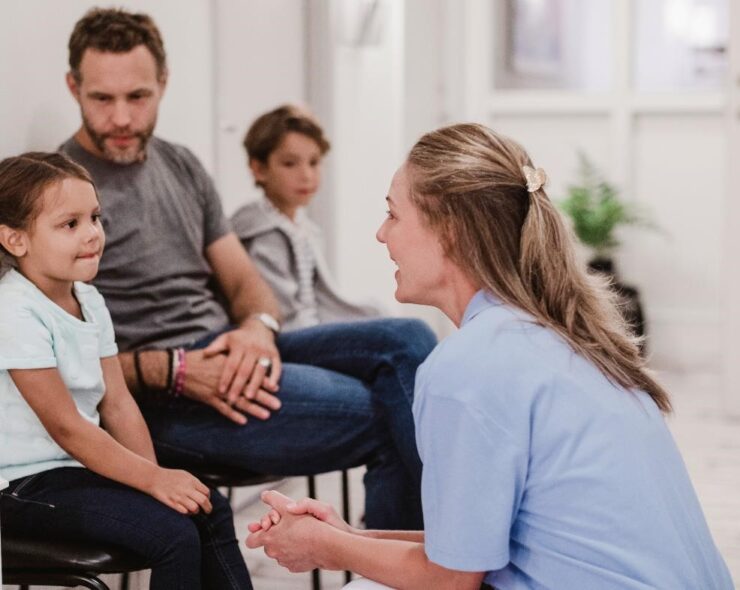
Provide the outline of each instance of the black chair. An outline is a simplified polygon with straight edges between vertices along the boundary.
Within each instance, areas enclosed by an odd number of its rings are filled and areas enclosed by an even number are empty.
[[[25,590],[31,585],[72,586],[78,585],[95,590],[111,590],[100,578],[101,574],[122,573],[120,590],[128,590],[129,573],[149,568],[143,558],[116,547],[101,547],[83,543],[56,542],[30,536],[16,537],[4,532],[2,538],[2,575],[4,584],[16,584]],[[222,465],[212,465],[207,467],[199,466],[188,469],[209,487],[227,487],[230,501],[233,488],[264,484],[280,480],[282,476],[253,473],[240,468]],[[349,503],[347,471],[342,471],[343,517],[349,519]],[[312,590],[321,590],[319,570],[313,570],[312,575]],[[309,496],[316,497],[315,478],[308,475]],[[348,581],[351,575],[347,571],[344,575]]]
[[[149,566],[142,558],[120,549],[112,547],[104,548],[90,544],[52,541],[36,538],[12,536],[4,532],[2,538],[2,574],[3,584],[16,584],[25,590],[31,585],[80,586],[94,590],[110,590],[108,586],[98,577],[102,574],[109,573],[125,573],[145,569]]]
[[[2,553],[2,572],[3,584],[17,584],[24,590],[33,585],[68,586],[81,586],[95,590],[111,590],[99,577],[102,573],[122,573],[120,589],[127,590],[129,573],[150,567],[143,558],[117,547],[102,547],[85,543],[51,541],[30,535],[17,537],[4,531],[1,539]],[[236,487],[256,485],[281,480],[280,476],[259,474],[228,466],[210,466],[190,469],[200,480],[212,487]]]

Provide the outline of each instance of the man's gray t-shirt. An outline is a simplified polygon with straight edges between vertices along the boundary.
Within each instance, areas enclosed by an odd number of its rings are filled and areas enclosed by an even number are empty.
[[[167,347],[187,344],[227,325],[230,319],[214,293],[212,270],[205,257],[205,248],[230,231],[213,183],[197,159],[188,149],[153,137],[148,144],[146,161],[122,165],[98,158],[85,151],[73,137],[61,146],[60,150],[87,169],[95,182],[101,203],[103,224],[106,234],[106,244],[99,271],[93,283],[103,295],[113,318],[118,346],[123,351],[146,347]]]

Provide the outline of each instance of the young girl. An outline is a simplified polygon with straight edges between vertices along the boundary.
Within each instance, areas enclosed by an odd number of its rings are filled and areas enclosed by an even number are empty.
[[[349,302],[340,295],[335,287],[321,248],[322,236],[320,228],[308,218],[305,209],[320,186],[322,159],[330,147],[320,126],[309,114],[292,105],[284,105],[258,117],[250,127],[244,140],[250,168],[256,183],[264,192],[264,198],[247,204],[238,210],[232,218],[234,230],[272,288],[280,304],[284,329],[293,329],[339,321],[352,321],[378,317],[379,309]]]
[[[96,191],[86,171],[58,153],[29,153],[0,161],[0,246],[15,266],[0,277],[0,476],[11,483],[0,495],[3,532],[27,534],[36,530],[48,538],[90,541],[120,546],[144,557],[152,567],[151,589],[252,588],[235,537],[230,508],[223,498],[187,472],[158,467],[147,427],[125,384],[118,360],[112,324],[103,300],[94,287],[86,283],[95,277],[105,241]]]

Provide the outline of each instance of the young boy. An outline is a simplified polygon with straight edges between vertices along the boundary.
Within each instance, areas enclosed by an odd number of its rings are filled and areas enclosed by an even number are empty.
[[[279,300],[285,329],[294,329],[332,322],[368,319],[380,315],[377,309],[348,302],[339,295],[333,284],[326,261],[322,253],[320,228],[308,218],[304,208],[316,193],[320,184],[322,158],[331,147],[317,122],[307,113],[292,105],[283,105],[258,117],[248,130],[243,143],[256,185],[262,188],[265,197],[241,207],[230,220],[236,233]]]

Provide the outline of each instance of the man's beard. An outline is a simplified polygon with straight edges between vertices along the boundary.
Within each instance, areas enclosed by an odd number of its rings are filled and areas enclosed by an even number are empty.
[[[95,146],[104,156],[107,159],[115,163],[127,165],[143,161],[146,159],[146,147],[153,133],[156,121],[142,131],[134,133],[130,131],[104,134],[97,132],[83,115],[82,119],[84,128]],[[109,138],[118,136],[120,135],[131,136],[134,140],[132,146],[122,151],[116,150],[109,147],[105,141]]]

